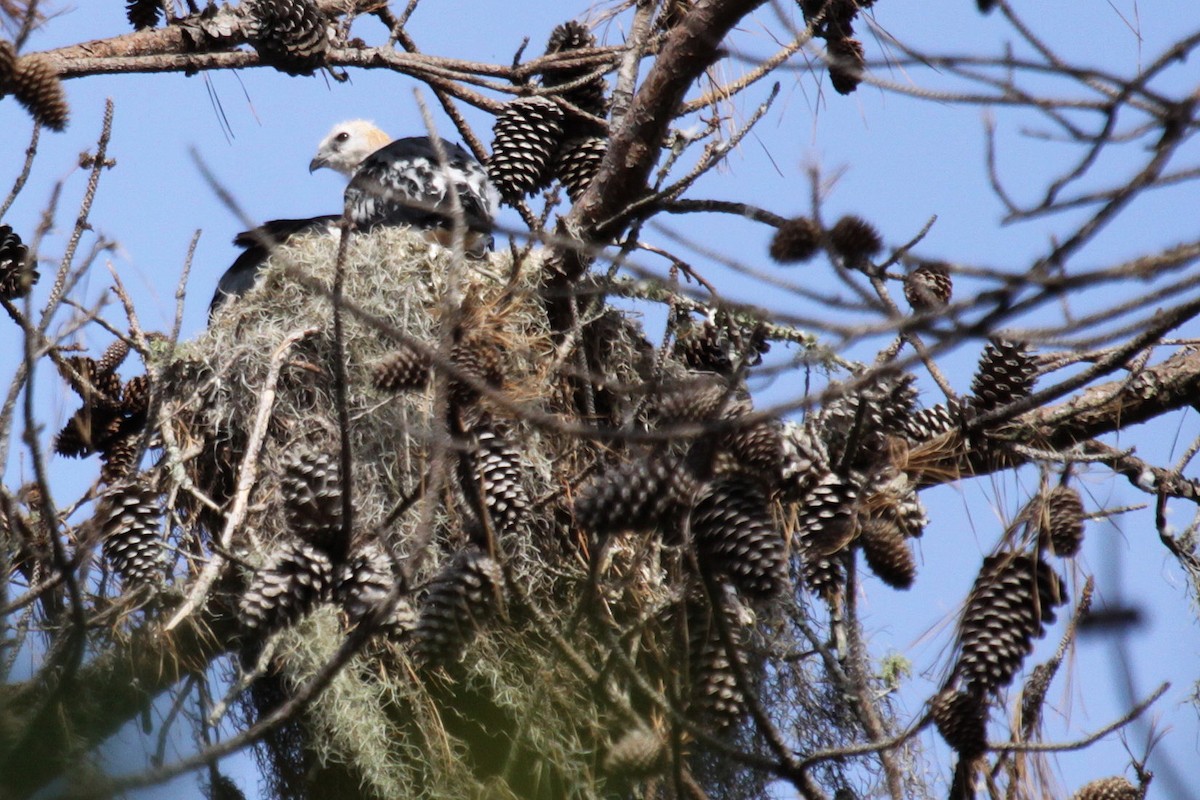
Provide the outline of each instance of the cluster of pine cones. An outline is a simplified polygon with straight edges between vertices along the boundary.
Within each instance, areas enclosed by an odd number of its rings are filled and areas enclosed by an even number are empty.
[[[101,462],[100,480],[106,487],[100,497],[96,514],[105,556],[127,588],[161,589],[169,559],[161,523],[164,512],[160,490],[138,469],[145,448],[157,444],[148,425],[152,388],[148,373],[123,380],[117,372],[131,350],[126,339],[116,339],[97,360],[86,356],[59,356],[56,360],[60,374],[80,399],[80,406],[53,439],[54,452],[64,457],[80,458],[98,454]]]
[[[497,562],[476,546],[462,551],[425,586],[415,610],[406,580],[390,554],[375,540],[351,549],[346,546],[342,528],[342,495],[338,459],[325,453],[305,453],[289,462],[282,485],[284,509],[293,538],[276,544],[266,562],[253,575],[239,602],[240,622],[248,637],[247,654],[258,652],[254,646],[273,633],[292,624],[318,604],[332,600],[340,605],[351,625],[369,623],[376,632],[398,640],[411,640],[419,662],[431,667],[450,664],[457,660],[479,627],[503,604],[503,582]],[[479,484],[490,498],[496,519],[507,519],[524,508],[523,493],[514,503],[509,464],[497,464],[495,443],[484,443],[472,454],[479,466]]]
[[[838,93],[844,95],[853,93],[861,81],[865,62],[865,52],[861,41],[854,37],[853,24],[860,10],[872,6],[875,0],[801,0],[800,5],[806,21],[813,25],[815,36],[826,41],[828,70],[831,83]]]
[[[592,75],[596,67],[580,67],[547,72],[540,83],[545,93],[521,97],[510,102],[496,120],[491,155],[487,165],[489,175],[504,200],[510,204],[547,187],[557,177],[573,202],[583,195],[598,170],[607,150],[605,128],[593,118],[605,119],[608,110],[607,85],[602,75]],[[584,53],[596,46],[596,39],[582,23],[571,21],[554,28],[544,52],[547,56],[569,54],[577,51]]]
[[[235,12],[245,15],[241,33],[258,54],[262,62],[290,75],[309,75],[325,64],[331,43],[330,33],[333,22],[313,0],[245,0]],[[201,13],[176,21],[182,25],[184,33],[194,45],[215,44],[227,45],[234,42],[238,26],[233,18],[225,16],[226,11],[210,3]],[[128,0],[126,10],[127,19],[137,32],[158,26],[164,19],[164,6],[161,0]]]
[[[527,529],[530,504],[523,482],[520,456],[508,443],[500,428],[475,408],[483,387],[500,388],[503,380],[502,355],[495,341],[477,330],[459,335],[450,353],[449,415],[458,423],[471,419],[459,432],[466,445],[460,450],[457,472],[460,504],[469,546],[454,556],[418,593],[410,590],[407,578],[379,540],[350,546],[343,530],[340,466],[334,455],[312,452],[297,456],[286,466],[281,488],[284,512],[292,538],[276,545],[263,566],[255,572],[239,601],[240,621],[248,636],[247,654],[254,655],[257,644],[276,631],[293,624],[317,604],[332,600],[341,606],[350,625],[369,624],[377,632],[399,641],[410,641],[416,661],[430,668],[454,665],[478,630],[504,606],[504,584],[499,565],[488,553],[488,541]],[[430,347],[402,346],[375,367],[375,386],[386,391],[403,392],[425,387],[431,373]]]
[[[1049,623],[1056,619],[1056,607],[1065,602],[1061,578],[1043,555],[1048,552],[1065,559],[1078,554],[1084,536],[1084,510],[1079,491],[1065,482],[1035,497],[1026,509],[1032,548],[1003,551],[986,558],[967,599],[958,625],[958,658],[946,686],[934,699],[930,713],[938,730],[960,756],[960,765],[966,765],[985,752],[990,700],[1009,685]],[[1025,709],[1026,717],[1037,719],[1040,709]],[[1038,679],[1047,685],[1051,674],[1047,673]],[[1045,684],[1037,698],[1044,697]]]
[[[770,256],[777,264],[790,265],[809,261],[825,248],[844,267],[878,273],[870,260],[884,249],[883,239],[873,225],[855,214],[841,217],[829,230],[824,230],[815,220],[804,216],[781,220],[774,231],[768,250]],[[906,300],[916,314],[934,314],[946,308],[953,295],[953,282],[949,271],[944,264],[923,261],[904,277],[902,289]]]
[[[327,452],[306,451],[294,455],[285,466],[281,486],[284,513],[291,538],[275,543],[264,564],[253,574],[239,601],[239,622],[247,635],[249,655],[258,651],[256,645],[275,632],[295,623],[319,603],[333,599],[341,605],[352,625],[369,619],[379,632],[402,638],[414,628],[416,615],[407,599],[399,594],[389,606],[389,594],[405,585],[389,554],[375,541],[351,549],[343,531],[343,500],[340,458]]]
[[[799,425],[756,413],[737,376],[759,354],[753,332],[738,332],[729,315],[713,314],[702,322],[678,327],[673,356],[692,368],[691,378],[657,397],[648,415],[647,430],[662,440],[627,452],[582,484],[573,501],[574,521],[601,542],[628,530],[654,532],[667,545],[685,544],[694,555],[695,573],[685,591],[693,708],[721,725],[735,725],[745,709],[735,672],[746,657],[741,647],[752,636],[755,612],[791,590],[793,563],[804,586],[833,605],[841,602],[845,559],[861,549],[866,565],[883,581],[900,590],[914,584],[917,568],[909,541],[923,533],[927,518],[916,494],[921,471],[912,458],[917,451],[981,450],[1002,461],[1003,449],[979,418],[1032,393],[1036,372],[1030,349],[1020,343],[997,338],[986,344],[968,397],[917,410],[913,376],[879,370],[847,383],[842,394]],[[986,698],[1010,681],[1063,600],[1060,580],[1039,553],[1046,549],[1064,558],[1078,553],[1083,528],[1083,506],[1077,492],[1064,484],[1040,498],[1035,553],[1008,552],[985,559],[960,625],[960,658],[954,674],[962,687],[939,698],[934,714],[947,738],[965,751],[983,752]]]
[[[180,21],[185,34],[193,45],[227,45],[235,41],[238,30],[259,55],[263,62],[291,75],[309,75],[325,64],[331,43],[330,32],[333,22],[313,0],[245,0],[240,10],[245,15],[244,24],[237,25],[212,3],[201,13]],[[10,93],[28,110],[38,124],[56,131],[64,130],[69,120],[69,108],[57,67],[49,56],[37,54],[18,56],[11,43],[0,39],[0,97]],[[128,22],[138,31],[154,28],[164,20],[164,5],[161,0],[127,0],[126,11]]]
[[[150,403],[151,385],[148,375],[142,374],[123,381],[117,372],[130,350],[127,340],[119,339],[111,344],[99,359],[82,356],[72,356],[59,359],[59,372],[80,398],[81,405],[54,438],[54,449],[59,455],[76,458],[99,454],[102,462],[101,481],[112,486],[135,471],[143,445]]]

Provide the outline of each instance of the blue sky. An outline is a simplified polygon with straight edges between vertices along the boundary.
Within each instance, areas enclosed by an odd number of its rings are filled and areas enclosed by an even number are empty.
[[[244,227],[205,184],[191,153],[203,160],[253,220],[337,212],[341,204],[341,177],[306,169],[318,141],[337,120],[367,116],[396,136],[423,133],[410,79],[381,71],[351,71],[349,83],[248,70],[192,76],[105,76],[68,82],[73,121],[65,134],[45,133],[30,183],[4,222],[31,232],[56,181],[65,182],[60,226],[43,251],[56,256],[87,176],[76,166],[79,152],[94,147],[106,96],[117,106],[110,154],[119,163],[104,175],[91,220],[96,230],[120,243],[109,262],[134,293],[144,328],[169,329],[180,271],[193,232],[202,230],[190,280],[183,335],[200,330],[214,282],[236,254],[229,239]],[[772,111],[719,171],[703,179],[691,196],[743,200],[786,214],[808,211],[807,165],[818,163],[826,174],[842,173],[825,206],[826,221],[855,212],[874,222],[891,245],[908,240],[935,214],[939,220],[918,250],[928,255],[1018,272],[1080,216],[1072,214],[1020,225],[1000,226],[1003,209],[985,183],[982,112],[976,107],[911,99],[864,86],[853,97],[836,96],[803,68],[778,74],[783,89]],[[1159,729],[1170,731],[1155,753],[1186,775],[1198,759],[1199,727],[1192,694],[1200,639],[1183,576],[1157,541],[1152,518],[1143,512],[1091,525],[1083,553],[1070,571],[1073,588],[1095,572],[1099,599],[1122,597],[1143,607],[1148,623],[1128,638],[1139,697],[1166,679],[1174,686],[1158,707]],[[933,522],[920,545],[921,568],[915,588],[902,594],[872,582],[861,604],[878,652],[901,651],[915,664],[917,685],[900,698],[912,714],[946,665],[951,619],[982,558],[1035,483],[1027,474],[1019,480],[979,480],[924,493]],[[1200,7],[1192,0],[1018,3],[1063,57],[1129,74],[1178,36],[1200,28]],[[555,23],[587,12],[587,4],[505,4],[428,0],[411,19],[410,32],[425,52],[507,64],[526,35],[536,55]],[[972,0],[882,0],[873,11],[880,31],[928,48],[967,53],[1013,38],[1000,18],[977,15]],[[1195,235],[1200,191],[1193,182],[1146,196],[1068,266],[1086,269]],[[1048,739],[1075,737],[1120,715],[1116,666],[1108,644],[1083,641],[1078,648],[1069,684],[1060,677],[1050,694],[1070,716],[1050,714]],[[1046,127],[1029,112],[995,107],[1001,170],[1020,199],[1030,199],[1046,178],[1079,153],[1077,146],[1027,137],[1024,129]],[[766,260],[767,229],[746,222],[708,217],[666,220],[670,228],[779,278],[835,291],[833,269],[820,262],[784,271]],[[124,33],[123,2],[48,4],[63,13],[30,39],[27,51]],[[1200,430],[1193,411],[1152,427],[1134,428],[1114,440],[1156,463],[1170,463]],[[1111,737],[1096,748],[1060,757],[1066,787],[1121,770],[1128,759],[1118,738]],[[797,313],[807,311],[799,298],[712,266],[710,274],[731,297]],[[0,187],[6,188],[19,170],[30,121],[11,98],[0,102],[0,127],[10,144],[0,155]],[[1144,501],[1144,496],[1092,469],[1083,480],[1089,509]],[[1084,186],[1103,185],[1128,172],[1144,153],[1136,146],[1103,158]],[[956,389],[966,391],[980,343],[968,343],[949,355],[943,363]],[[71,412],[71,401],[50,380],[38,385],[50,432]],[[892,68],[878,74],[897,83],[945,89],[952,81],[932,71]],[[737,39],[752,55],[770,54],[775,45],[759,24],[748,22]],[[1195,65],[1174,68],[1159,88],[1196,87]],[[766,403],[796,397],[797,383],[778,379],[760,393]],[[95,302],[110,284],[102,264],[87,279],[82,296]],[[743,119],[767,95],[768,85],[748,90],[736,104]],[[1164,761],[1151,797],[1195,797],[1160,780],[1170,768]],[[893,51],[878,31],[861,33],[871,58]],[[1113,298],[1109,292],[1073,299],[1075,314]],[[490,116],[467,111],[481,139],[490,140]],[[16,459],[9,467],[5,483],[18,486],[29,468]],[[378,42],[377,22],[363,19],[354,32]],[[621,26],[615,22],[599,32],[611,42],[621,41]],[[1133,727],[1129,745],[1140,756],[1146,735]],[[851,355],[868,360],[879,342],[857,346]],[[142,793],[148,797],[186,796],[178,787]],[[10,375],[15,353],[0,353],[1,374]],[[1033,321],[1059,319],[1062,310],[1046,307]],[[249,791],[244,760],[233,773]],[[1191,510],[1173,503],[1181,527]],[[936,387],[921,381],[932,403]],[[94,350],[105,340],[86,334]],[[1062,624],[1046,637],[1052,647]],[[1178,335],[1198,335],[1195,324]]]

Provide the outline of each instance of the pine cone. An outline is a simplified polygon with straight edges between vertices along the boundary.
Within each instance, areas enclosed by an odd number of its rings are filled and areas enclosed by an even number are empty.
[[[783,423],[775,419],[766,419],[755,423],[740,425],[724,435],[721,445],[729,454],[739,469],[756,473],[763,480],[767,487],[773,490],[782,484],[785,452]]]
[[[718,611],[703,603],[688,603],[687,618],[689,637],[689,671],[692,686],[690,708],[691,715],[709,722],[719,729],[726,729],[737,724],[746,712],[746,699],[738,684],[730,654],[723,644],[717,622],[712,616],[717,613],[724,614],[736,658],[744,665],[746,655],[740,650],[744,635],[743,627],[732,612],[728,598],[722,598],[722,605],[727,607]]]
[[[107,484],[112,485],[117,483],[137,469],[142,436],[140,431],[129,424],[121,425],[122,433],[117,436],[102,449],[100,454],[102,463],[99,480]]]
[[[819,250],[821,231],[814,221],[807,217],[797,217],[785,221],[776,231],[772,238],[769,248],[769,255],[776,262],[782,264],[796,263],[810,260]]]
[[[563,143],[556,153],[553,164],[553,173],[566,189],[568,196],[572,202],[576,202],[585,192],[598,172],[607,151],[607,139],[599,136],[575,137]]]
[[[828,67],[831,84],[837,93],[847,95],[855,91],[862,79],[862,75],[865,64],[865,54],[863,44],[855,38],[843,37],[827,41]]]
[[[883,242],[877,230],[869,223],[858,216],[849,215],[841,217],[829,232],[830,244],[834,251],[841,255],[848,266],[857,267],[882,250]]]
[[[0,39],[0,98],[11,91],[16,70],[17,54],[12,44],[6,40]]]
[[[665,770],[669,760],[669,748],[660,734],[642,725],[634,725],[612,744],[605,756],[602,768],[605,773],[612,776],[630,779],[644,778],[660,773]]]
[[[716,311],[701,321],[693,320],[689,314],[676,319],[673,355],[690,369],[727,375],[731,375],[743,366],[752,366],[761,362],[761,356],[769,347],[759,330],[748,329],[730,315]]]
[[[555,27],[550,35],[545,50],[545,55],[551,55],[571,50],[596,47],[596,38],[584,24],[574,20],[570,20]]]
[[[530,502],[522,481],[522,461],[520,453],[509,445],[493,431],[481,426],[475,433],[475,447],[468,457],[472,468],[469,478],[480,493],[480,499],[486,509],[494,531],[501,536],[518,534],[524,530],[529,514]]]
[[[903,435],[912,442],[924,442],[935,438],[953,429],[960,427],[964,419],[963,406],[959,401],[954,400],[915,411],[905,420],[903,426]]]
[[[95,363],[95,369],[97,373],[106,374],[115,372],[124,361],[130,350],[128,343],[124,340],[118,338],[111,343],[99,359]]]
[[[291,75],[308,75],[324,64],[329,44],[328,21],[312,0],[254,0],[249,7],[253,20],[250,42],[263,62]]]
[[[1030,394],[1036,379],[1033,359],[1026,344],[994,337],[985,347],[971,386],[973,396],[970,401],[972,409],[979,413],[984,413],[1007,405]]]
[[[1141,800],[1145,793],[1122,776],[1113,776],[1092,781],[1082,787],[1072,796],[1071,800]]]
[[[465,334],[452,348],[450,359],[455,368],[466,376],[493,388],[501,388],[504,382],[504,354],[499,343],[492,334],[485,331],[476,331]],[[452,380],[450,386],[451,401],[458,405],[464,405],[475,401],[479,396],[479,392],[473,387],[462,381]]]
[[[122,391],[122,399],[123,409],[126,413],[137,416],[147,414],[149,406],[151,388],[148,375],[142,374],[131,378],[126,382]]]
[[[1075,556],[1080,550],[1084,534],[1084,509],[1081,496],[1075,488],[1067,485],[1060,485],[1051,490],[1045,499],[1045,508],[1042,533],[1043,542],[1048,542],[1054,554],[1060,557],[1067,558]]]
[[[262,638],[291,625],[329,595],[333,580],[333,567],[327,555],[302,541],[290,540],[280,544],[259,570],[255,572],[239,603],[241,625],[247,632]]]
[[[27,295],[40,276],[28,257],[28,249],[22,242],[19,236],[7,225],[0,225],[0,298],[11,301]],[[4,85],[0,80],[0,88]]]
[[[572,50],[592,48],[596,46],[596,39],[584,24],[574,21],[569,21],[553,29],[544,54],[552,55]],[[606,97],[607,85],[603,78],[599,76],[563,93],[562,97],[570,103],[584,111],[598,117],[605,117],[607,113],[607,102]],[[542,80],[543,85],[549,88],[571,83],[594,71],[595,67],[566,70],[545,74]],[[587,132],[593,126],[569,120],[571,128]]]
[[[325,551],[341,549],[335,546],[342,534],[342,490],[339,456],[325,453],[306,452],[294,456],[285,465],[281,488],[287,525],[295,535]]]
[[[905,536],[894,526],[874,518],[863,522],[859,540],[867,563],[874,574],[891,587],[898,589],[909,589],[914,581],[917,567],[915,559]]]
[[[919,313],[925,313],[937,310],[949,303],[953,292],[952,279],[948,270],[941,265],[924,264],[906,276],[903,283],[904,296],[913,310]]]
[[[796,525],[796,534],[805,558],[825,557],[840,552],[858,535],[855,508],[859,491],[852,483],[833,473],[828,473],[819,480],[802,501]]]
[[[391,558],[377,543],[371,543],[351,555],[337,571],[334,595],[345,611],[351,623],[357,625],[378,609],[383,607],[394,586],[401,580],[395,571]],[[380,632],[392,637],[401,638],[412,632],[416,626],[416,614],[408,600],[403,595],[398,599],[387,618],[378,621]]]
[[[151,488],[132,484],[113,491],[104,497],[97,512],[105,557],[129,588],[162,586],[167,561],[167,554],[160,526],[163,510],[158,493]]]
[[[64,131],[69,119],[69,109],[64,90],[56,69],[46,57],[39,55],[21,56],[17,61],[11,81],[12,94],[26,108],[37,123],[54,131]]]
[[[838,557],[825,557],[810,553],[802,553],[801,575],[806,586],[830,605],[834,605],[839,601],[845,581],[844,569]]]
[[[741,592],[750,597],[765,598],[776,594],[785,583],[787,575],[786,546],[783,538],[773,525],[767,496],[760,482],[746,474],[732,473],[718,478],[701,495],[691,513],[691,530],[701,568],[717,576],[726,578]]]
[[[510,101],[497,119],[493,129],[492,154],[486,167],[490,178],[507,203],[514,204],[522,198],[548,186],[552,176],[552,160],[563,138],[563,111],[553,101],[543,97],[531,96]]]
[[[702,422],[724,418],[746,407],[738,392],[726,381],[714,375],[701,375],[670,391],[659,395],[652,409],[652,414],[661,425],[668,425]]]
[[[718,328],[709,320],[696,324],[692,324],[685,328],[677,330],[672,353],[690,369],[728,374],[733,373],[733,361],[735,356],[731,353]]]
[[[121,408],[121,398],[122,384],[119,377],[111,372],[101,372],[96,361],[87,357],[73,356],[64,359],[60,367],[60,373],[87,406],[99,409],[110,409],[115,410]]]
[[[981,754],[986,750],[986,730],[988,709],[982,698],[973,694],[946,688],[935,697],[931,708],[931,712],[935,725],[945,741],[964,758],[972,758]]]
[[[593,478],[581,488],[575,499],[574,512],[576,520],[583,528],[596,534],[603,534],[621,530],[639,530],[652,528],[660,524],[667,515],[679,507],[691,490],[690,482],[677,459],[663,456],[655,456],[648,458],[636,458],[622,462]]]
[[[108,447],[120,435],[123,423],[123,419],[117,411],[105,408],[95,408],[86,405],[77,410],[55,437],[54,442],[54,451],[60,455],[73,458],[89,456]]]
[[[482,551],[464,551],[434,578],[422,603],[415,633],[416,657],[428,667],[450,664],[460,659],[466,647],[482,625],[488,622],[502,604],[503,578],[498,564]]]
[[[126,14],[128,20],[135,30],[141,30],[155,27],[163,13],[163,5],[162,0],[128,0]]]
[[[781,431],[782,449],[779,490],[784,499],[794,501],[803,499],[819,481],[830,471],[828,454],[823,441],[809,426],[786,421]]]
[[[59,455],[70,458],[79,458],[91,455],[96,452],[91,415],[85,407],[77,410],[53,439],[53,451]]]
[[[956,669],[973,692],[982,694],[1008,685],[1026,657],[1033,649],[1032,641],[1045,635],[1045,625],[1056,620],[1055,607],[1063,602],[1060,578],[1043,560],[1027,554],[1002,553],[986,558],[969,596],[959,624],[960,653]]]
[[[907,372],[894,375],[881,374],[856,391],[849,392],[829,403],[816,418],[816,423],[829,451],[831,462],[867,469],[879,462],[880,451],[885,448],[888,436],[900,436],[911,418],[916,396],[915,377]]]
[[[375,366],[373,372],[373,385],[383,391],[398,392],[422,388],[428,383],[430,363],[428,359],[410,347],[401,347]]]

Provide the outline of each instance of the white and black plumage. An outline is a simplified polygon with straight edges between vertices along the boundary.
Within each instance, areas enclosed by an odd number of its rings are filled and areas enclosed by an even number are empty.
[[[357,230],[367,230],[380,225],[406,225],[430,232],[434,240],[447,245],[454,226],[456,193],[467,230],[466,250],[470,255],[481,256],[491,247],[491,229],[499,204],[499,195],[481,164],[462,146],[439,138],[436,144],[430,137],[407,137],[392,141],[374,125],[362,119],[338,124],[321,143],[310,165],[310,171],[327,167],[351,176],[345,194],[345,215]]]
[[[322,141],[308,167],[311,172],[327,167],[351,177],[345,193],[345,216],[356,230],[367,231],[376,226],[409,226],[425,231],[437,243],[449,246],[454,224],[454,199],[448,187],[454,187],[466,226],[465,248],[468,255],[481,258],[492,246],[491,225],[499,204],[499,196],[482,165],[462,146],[440,139],[441,156],[430,137],[410,137],[392,141],[383,131],[364,119],[339,123]],[[262,267],[274,249],[300,233],[337,232],[340,215],[325,215],[311,218],[270,220],[257,228],[237,234],[233,243],[245,249],[220,279],[209,308],[210,318],[227,299],[239,297],[252,288]]]
[[[257,228],[236,234],[233,243],[245,249],[222,276],[219,281],[209,306],[210,319],[227,299],[241,297],[253,287],[264,264],[275,248],[281,245],[293,236],[309,233],[331,233],[337,230],[339,215],[325,215],[311,218],[270,220]]]

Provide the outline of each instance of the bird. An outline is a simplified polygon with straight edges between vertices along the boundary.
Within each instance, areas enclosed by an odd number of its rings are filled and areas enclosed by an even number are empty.
[[[346,218],[357,231],[368,231],[377,226],[407,225],[425,231],[432,240],[449,246],[454,226],[456,193],[466,230],[466,253],[479,258],[492,248],[491,230],[501,200],[483,165],[466,149],[439,137],[416,136],[392,140],[371,122],[359,119],[338,123],[321,142],[309,166],[310,172],[327,167],[350,177],[344,196]]]
[[[323,215],[309,218],[269,220],[256,228],[238,233],[232,242],[244,250],[220,278],[209,305],[209,317],[210,321],[226,301],[242,296],[253,287],[264,264],[275,248],[283,244],[293,236],[310,233],[325,233],[332,234],[339,231],[340,215]]]
[[[351,178],[344,194],[344,217],[356,231],[367,232],[378,226],[409,226],[424,231],[431,240],[444,246],[451,246],[454,226],[454,201],[448,186],[453,183],[465,224],[465,253],[479,259],[492,249],[491,225],[499,205],[499,195],[481,164],[461,146],[439,138],[437,145],[428,137],[410,137],[394,140],[368,120],[350,120],[337,124],[321,142],[309,166],[310,173],[327,167]],[[244,250],[219,280],[209,307],[209,320],[228,300],[244,295],[254,285],[263,266],[273,250],[295,235],[310,233],[338,233],[343,215],[324,215],[308,218],[268,220],[259,227],[236,234],[233,242]]]

